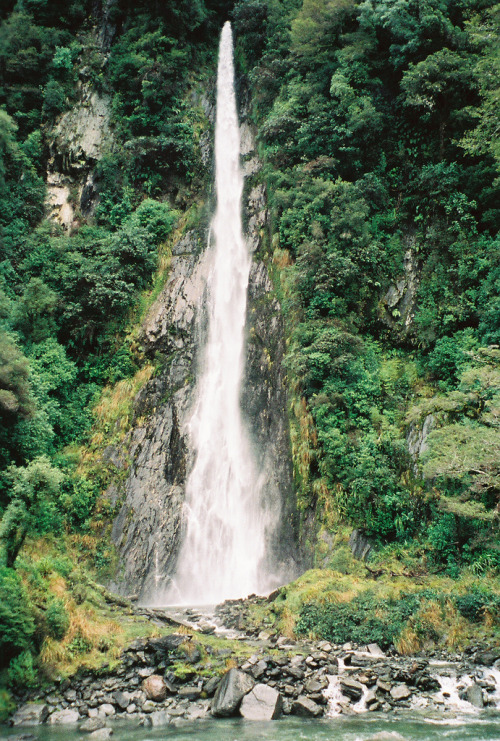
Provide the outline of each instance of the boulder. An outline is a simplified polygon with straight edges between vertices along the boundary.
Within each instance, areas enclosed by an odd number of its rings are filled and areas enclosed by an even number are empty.
[[[195,642],[189,641],[185,646],[185,655],[184,659],[186,663],[194,664],[198,663],[202,659],[202,654],[200,648]]]
[[[319,676],[321,677],[311,678],[305,682],[305,691],[308,693],[315,693],[320,692],[328,687],[328,679],[324,676]]]
[[[382,692],[389,693],[392,687],[390,683],[385,681],[381,679],[377,679],[376,685],[378,689],[380,689]]]
[[[363,694],[364,689],[363,685],[355,680],[348,678],[341,677],[340,682],[341,690],[344,695],[355,701],[360,700]]]
[[[278,718],[280,716],[282,708],[282,698],[279,692],[273,688],[263,684],[257,684],[250,693],[246,694],[243,699],[240,708],[240,713],[245,719],[249,720],[266,721]]]
[[[215,717],[228,717],[236,713],[244,696],[253,689],[255,682],[249,675],[237,669],[233,668],[224,674],[220,682],[212,702],[211,709],[211,714]]]
[[[500,659],[500,649],[492,649],[477,653],[475,657],[475,662],[478,664],[484,665],[489,667],[493,665],[496,660]]]
[[[100,717],[94,718],[89,718],[82,723],[79,728],[80,731],[86,733],[92,733],[105,727],[106,723],[104,719]]]
[[[412,693],[406,684],[399,684],[394,687],[390,690],[390,694],[393,700],[398,701],[404,700],[409,698]]]
[[[476,707],[483,708],[484,706],[483,694],[482,689],[476,682],[466,688],[466,695],[467,701]]]
[[[178,691],[178,698],[182,699],[195,700],[199,698],[202,692],[195,686],[183,686]]]
[[[34,703],[28,703],[18,708],[11,720],[12,726],[38,725],[44,722],[48,715],[48,708],[46,704]]]
[[[372,656],[379,658],[384,658],[385,654],[376,643],[372,643],[367,646],[368,653]]]
[[[64,710],[56,711],[50,715],[48,722],[53,725],[72,724],[78,722],[79,718],[80,718],[78,710],[66,709]]]
[[[120,690],[116,690],[113,694],[114,701],[118,707],[122,710],[126,710],[130,702],[130,697],[128,693],[125,693]]]
[[[112,716],[116,713],[114,706],[110,703],[104,703],[100,705],[99,710],[99,716],[104,716],[105,717]]]
[[[305,674],[304,670],[299,666],[292,666],[294,665],[285,668],[288,675],[292,676],[295,679],[300,680],[304,678]]]
[[[166,699],[167,693],[167,688],[165,680],[162,676],[153,674],[145,679],[142,684],[142,688],[146,695],[147,699],[156,702],[160,702]]]
[[[211,678],[203,685],[203,690],[206,694],[207,697],[212,697],[215,693],[219,684],[220,680],[221,679],[217,676]]]
[[[113,735],[113,729],[106,727],[97,730],[88,735],[88,739],[92,739],[94,741],[105,741]]]
[[[317,717],[323,714],[323,708],[312,700],[302,695],[295,700],[292,705],[291,712],[296,715],[307,717]]]
[[[267,662],[260,660],[249,670],[254,679],[257,680],[261,678],[265,674],[267,667]]]
[[[152,728],[153,727],[159,727],[164,726],[169,724],[171,720],[171,714],[166,710],[154,711],[149,717]]]

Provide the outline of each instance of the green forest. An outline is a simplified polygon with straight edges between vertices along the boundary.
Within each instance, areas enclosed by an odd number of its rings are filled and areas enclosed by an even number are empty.
[[[83,0],[7,0],[0,7],[0,680],[0,714],[10,708],[9,692],[20,686],[35,686],[63,661],[77,663],[96,647],[79,623],[93,585],[114,563],[108,528],[113,514],[103,495],[110,477],[99,456],[131,402],[110,410],[115,389],[137,390],[155,365],[144,357],[134,331],[167,276],[169,242],[193,220],[202,219],[211,170],[202,163],[200,140],[208,128],[193,90],[213,87],[219,30],[227,17],[233,22],[238,90],[247,97],[263,169],[255,177],[265,183],[271,219],[262,250],[285,316],[292,453],[299,508],[303,521],[314,519],[317,542],[309,543],[311,564],[356,580],[359,575],[345,542],[353,528],[361,529],[373,544],[372,570],[392,563],[437,593],[458,589],[454,605],[464,620],[498,634],[500,598],[500,281],[499,6],[485,0],[152,0],[111,0],[101,4]],[[55,130],[62,116],[76,105],[83,85],[110,100],[113,143],[94,164],[94,209],[88,212],[73,191],[74,217],[69,229],[48,216],[47,171],[54,157]],[[300,585],[287,608],[300,614],[296,629],[327,634],[350,618],[317,599],[325,585],[321,571],[311,571],[307,590]],[[335,544],[324,556],[325,532]],[[98,34],[113,29],[104,43]]]

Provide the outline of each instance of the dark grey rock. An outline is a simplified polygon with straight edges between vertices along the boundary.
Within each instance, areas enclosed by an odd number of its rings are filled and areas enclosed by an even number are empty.
[[[475,655],[475,663],[490,667],[500,658],[500,649],[492,649],[480,652]]]
[[[185,686],[178,689],[177,695],[179,699],[195,700],[199,698],[201,694],[201,690],[197,687],[191,686]]]
[[[260,679],[265,673],[267,669],[267,663],[262,660],[257,662],[254,666],[251,667],[249,671],[252,676],[256,680]]]
[[[303,679],[305,675],[305,671],[299,666],[290,666],[286,668],[286,673],[291,676],[298,680]]]
[[[372,543],[362,529],[354,529],[349,539],[349,544],[352,553],[355,558],[361,560],[366,560],[372,551]]]
[[[120,690],[116,690],[113,694],[114,701],[118,707],[122,710],[126,710],[130,702],[130,697],[127,692],[126,694]]]
[[[315,693],[325,689],[328,687],[328,680],[324,675],[323,677],[311,678],[305,682],[304,688],[307,693]]]
[[[291,712],[296,715],[308,717],[317,717],[323,715],[323,708],[315,702],[304,696],[300,696],[292,703]]]
[[[340,682],[341,690],[344,695],[355,701],[360,700],[363,694],[364,689],[363,685],[359,682],[355,680],[345,677],[347,678],[341,677]]]
[[[203,691],[206,693],[207,697],[212,697],[215,693],[220,681],[219,677],[216,676],[209,679],[203,686]]]
[[[255,683],[252,677],[242,671],[232,668],[222,678],[212,701],[211,708],[211,714],[216,717],[227,717],[235,714],[239,707],[244,696],[253,689]]]

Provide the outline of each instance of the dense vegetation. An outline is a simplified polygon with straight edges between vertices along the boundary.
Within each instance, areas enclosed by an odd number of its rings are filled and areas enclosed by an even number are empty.
[[[72,559],[91,552],[96,566],[104,566],[110,552],[109,544],[94,538],[95,504],[105,482],[105,473],[92,475],[79,465],[74,446],[87,442],[94,408],[104,385],[131,378],[141,366],[141,353],[128,334],[143,289],[149,288],[158,264],[158,249],[174,228],[179,213],[204,181],[197,142],[200,127],[196,107],[186,103],[190,80],[213,70],[218,31],[227,13],[224,2],[90,2],[86,0],[20,0],[2,4],[0,11],[0,615],[1,648],[0,671],[10,663],[6,681],[13,687],[36,680],[35,655],[52,641],[62,640],[68,629],[68,600],[56,599],[49,585],[60,577],[70,581],[71,561],[50,561],[38,572],[19,554],[26,543],[41,537],[62,545],[65,535],[74,535]],[[72,184],[70,196],[75,218],[69,229],[46,217],[46,174],[52,158],[55,126],[65,112],[78,105],[92,91],[110,102],[112,140],[94,163],[58,163]],[[88,171],[93,171],[93,208],[80,190]]]
[[[252,115],[258,127],[272,214],[271,252],[280,275],[291,340],[288,362],[289,379],[296,396],[293,425],[296,473],[304,509],[315,508],[320,521],[337,529],[344,522],[364,529],[380,544],[411,543],[419,562],[457,577],[464,566],[479,574],[499,570],[498,523],[500,480],[499,380],[499,305],[500,255],[498,239],[498,98],[497,81],[499,68],[498,7],[482,0],[457,2],[322,0],[250,0],[236,4],[234,16],[238,39],[238,59],[252,92]]]
[[[128,331],[139,314],[137,309],[158,268],[158,254],[179,218],[205,186],[199,143],[203,125],[190,84],[213,71],[218,30],[230,11],[235,25],[240,83],[249,87],[272,218],[268,249],[288,324],[293,450],[300,504],[329,532],[360,526],[375,540],[382,560],[403,551],[410,567],[447,576],[498,574],[500,327],[500,253],[496,233],[498,222],[498,9],[485,0],[362,0],[180,0],[116,0],[100,4],[86,0],[9,0],[0,6],[0,673],[11,689],[36,683],[40,654],[48,667],[64,640],[66,658],[108,649],[102,635],[89,629],[86,577],[75,562],[84,555],[100,568],[110,560],[106,540],[95,535],[110,516],[99,496],[107,481],[105,469],[90,472],[78,464],[75,446],[87,444],[98,410],[114,402],[110,386],[127,380],[135,390],[147,376],[140,350]],[[79,173],[68,166],[74,219],[69,230],[46,218],[46,176],[58,121],[91,90],[109,100],[113,143],[90,168],[93,172],[93,209],[78,191]],[[300,614],[297,631],[318,630],[336,640],[357,610],[360,636],[375,613],[374,598],[361,596],[352,606],[324,606],[311,599]],[[399,602],[382,599],[381,607],[395,629],[379,638],[387,644],[419,616],[417,604],[440,597],[404,595]],[[499,609],[494,593],[453,595],[453,610],[471,621]],[[103,448],[120,425],[121,407],[98,431]],[[44,556],[33,564],[34,547]]]

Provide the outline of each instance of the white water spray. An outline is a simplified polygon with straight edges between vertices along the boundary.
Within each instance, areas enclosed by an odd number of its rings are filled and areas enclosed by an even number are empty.
[[[234,87],[233,53],[231,27],[227,22],[222,31],[219,50],[215,144],[217,205],[211,228],[212,239],[211,268],[208,280],[208,337],[195,405],[189,425],[189,431],[196,458],[186,488],[186,531],[173,581],[165,600],[179,604],[214,604],[228,598],[238,598],[270,588],[263,573],[266,528],[270,523],[270,515],[262,502],[261,490],[240,410],[240,391],[244,365],[244,336],[248,284],[251,260],[242,232],[241,218],[242,174],[240,168],[240,138]]]

